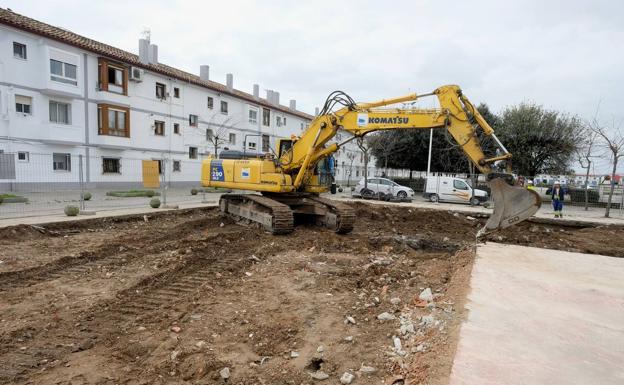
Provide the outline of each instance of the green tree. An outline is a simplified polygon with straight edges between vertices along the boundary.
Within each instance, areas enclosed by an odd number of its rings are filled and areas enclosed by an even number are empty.
[[[496,134],[513,155],[512,162],[512,170],[521,175],[532,176],[542,173],[564,174],[568,171],[581,145],[584,129],[582,121],[576,117],[552,110],[547,110],[542,106],[531,103],[523,103],[506,108],[500,116],[500,121],[495,123]]]

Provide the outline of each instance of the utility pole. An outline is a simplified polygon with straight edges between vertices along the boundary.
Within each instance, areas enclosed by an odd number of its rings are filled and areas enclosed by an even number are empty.
[[[428,154],[427,173],[427,175],[425,176],[429,177],[430,171],[431,161],[432,149],[432,145],[433,129],[430,129],[429,145]]]

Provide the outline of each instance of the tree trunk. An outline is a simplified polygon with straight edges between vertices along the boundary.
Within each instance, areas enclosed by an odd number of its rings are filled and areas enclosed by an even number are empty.
[[[609,217],[612,200],[615,184],[615,178],[618,160],[618,158],[614,153],[613,170],[612,168],[610,193],[609,194],[607,206],[605,212],[605,217],[607,218]]]
[[[590,170],[591,165],[591,161],[588,156],[587,158],[586,158],[588,162],[587,166],[587,169],[586,173],[584,186],[585,190],[585,211],[589,210],[588,209],[588,181]]]

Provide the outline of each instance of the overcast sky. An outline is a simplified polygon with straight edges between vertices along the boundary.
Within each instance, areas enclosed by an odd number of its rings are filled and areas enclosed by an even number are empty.
[[[600,118],[606,122],[624,120],[620,93],[624,85],[624,26],[624,1],[442,1],[249,1],[174,1],[146,0],[118,1],[62,1],[0,0],[0,4],[22,14],[135,53],[142,30],[150,28],[152,43],[159,45],[159,62],[198,74],[200,64],[210,64],[211,79],[223,83],[227,72],[234,73],[234,87],[251,93],[253,83],[260,83],[261,90],[272,89],[280,92],[282,105],[295,98],[299,109],[311,113],[323,103],[328,93],[337,89],[345,91],[357,101],[368,101],[415,92],[426,93],[443,84],[459,84],[474,103],[485,102],[496,112],[511,104],[530,101],[588,119],[593,117],[600,102]]]

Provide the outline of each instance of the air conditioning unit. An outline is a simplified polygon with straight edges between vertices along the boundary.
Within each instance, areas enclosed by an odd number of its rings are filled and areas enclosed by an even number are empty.
[[[136,67],[131,67],[130,70],[129,76],[129,80],[137,82],[141,82],[143,80],[144,70],[140,68]]]

